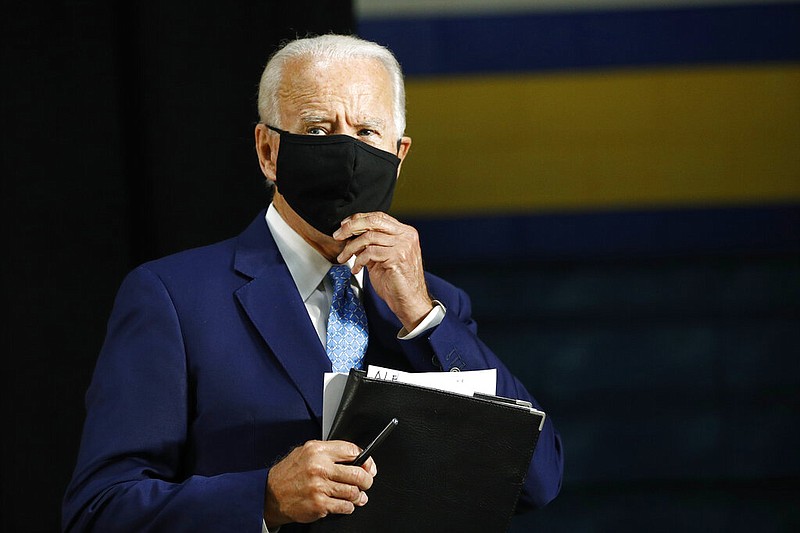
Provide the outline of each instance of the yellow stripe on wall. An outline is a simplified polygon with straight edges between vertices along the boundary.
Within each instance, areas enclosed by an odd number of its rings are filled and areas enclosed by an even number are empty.
[[[800,201],[800,64],[767,66],[546,74],[408,79],[408,133],[413,140],[410,156],[405,160],[392,211],[399,214],[432,215],[526,212],[585,209],[742,205]]]

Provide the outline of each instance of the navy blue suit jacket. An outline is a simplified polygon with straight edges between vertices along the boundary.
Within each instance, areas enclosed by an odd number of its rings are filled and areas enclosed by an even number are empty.
[[[267,469],[296,445],[321,437],[322,376],[332,368],[287,268],[271,236],[262,212],[239,237],[144,264],[129,274],[120,287],[109,322],[107,334],[86,399],[87,413],[76,469],[65,496],[63,514],[65,531],[260,532]],[[366,276],[364,299],[371,333],[365,362],[410,371],[498,368],[498,394],[533,400],[524,388],[477,337],[467,294],[434,276],[428,276],[429,292],[446,306],[447,314],[441,324],[416,340],[398,341],[399,321],[375,293]],[[521,506],[540,506],[555,497],[561,484],[562,460],[559,438],[549,419],[539,440],[521,500]],[[301,531],[303,526],[290,524],[281,531]]]

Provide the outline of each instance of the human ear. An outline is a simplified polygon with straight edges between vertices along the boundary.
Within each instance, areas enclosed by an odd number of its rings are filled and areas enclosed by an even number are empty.
[[[276,164],[279,145],[279,136],[272,134],[264,124],[258,123],[255,128],[255,146],[259,162],[260,169],[268,181],[276,182]]]
[[[400,160],[400,164],[398,166],[397,177],[399,177],[401,167],[404,160],[410,149],[412,141],[410,137],[404,136],[398,141],[398,147],[397,156]]]

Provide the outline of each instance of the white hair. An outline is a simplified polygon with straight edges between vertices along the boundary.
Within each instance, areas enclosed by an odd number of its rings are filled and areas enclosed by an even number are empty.
[[[405,132],[405,94],[403,77],[400,65],[390,50],[376,43],[352,36],[329,34],[315,37],[303,38],[288,42],[271,56],[265,67],[260,80],[258,96],[258,110],[261,122],[280,127],[279,92],[286,64],[292,60],[305,58],[326,60],[373,59],[380,61],[388,72],[393,90],[393,116],[399,139]]]

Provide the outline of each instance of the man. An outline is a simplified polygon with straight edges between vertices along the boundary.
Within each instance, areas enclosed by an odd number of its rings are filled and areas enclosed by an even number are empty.
[[[321,441],[322,373],[373,364],[410,371],[498,369],[498,394],[536,401],[476,336],[467,295],[438,278],[424,273],[416,231],[385,213],[411,140],[404,136],[404,93],[401,71],[389,50],[353,37],[329,35],[290,42],[273,56],[264,70],[259,92],[260,123],[255,128],[256,149],[262,172],[275,189],[272,204],[237,238],[150,262],[132,271],[120,288],[87,400],[87,417],[76,470],[65,497],[63,523],[66,531],[130,531],[302,531],[306,524],[331,513],[346,514],[365,504],[379,468],[371,459],[361,467],[343,465],[361,451],[353,442]],[[519,506],[541,506],[556,496],[561,483],[562,463],[559,437],[548,419],[536,448]],[[362,339],[356,352],[342,355],[335,344],[342,330],[327,329],[334,325]],[[343,277],[329,277],[327,271],[339,264],[346,265]],[[355,321],[344,321],[339,311],[344,301]]]

